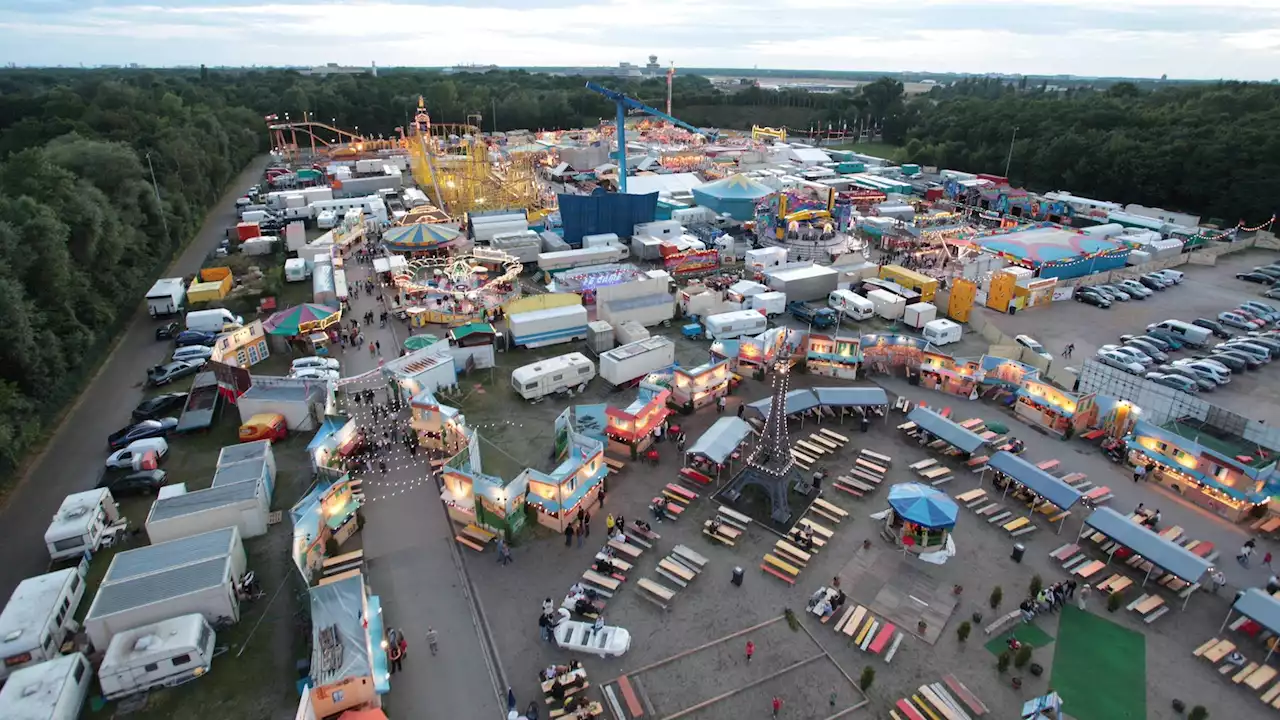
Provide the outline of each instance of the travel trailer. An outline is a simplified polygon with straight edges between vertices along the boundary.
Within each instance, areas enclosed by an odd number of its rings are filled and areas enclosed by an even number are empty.
[[[106,650],[98,675],[104,698],[112,700],[155,688],[176,686],[202,676],[209,671],[214,654],[216,636],[212,628],[203,616],[199,613],[184,615],[119,633],[112,638]]]
[[[736,338],[744,335],[751,336],[764,332],[768,327],[768,319],[762,314],[755,310],[740,310],[708,316],[705,320],[704,325],[707,337],[714,340]]]
[[[596,374],[595,365],[582,353],[575,352],[540,361],[517,368],[511,374],[512,386],[516,393],[526,400],[535,401],[552,394],[566,391],[575,388],[583,388]]]
[[[83,561],[77,566],[22,580],[0,614],[0,681],[18,669],[56,658],[64,641],[79,626],[73,619],[84,593],[88,563]]]
[[[121,522],[118,508],[108,489],[96,489],[70,495],[65,498],[45,534],[46,545],[51,559],[55,561],[83,556],[98,549],[109,529]]]
[[[85,655],[77,652],[17,670],[11,674],[0,692],[0,717],[9,720],[76,720],[80,717],[92,677],[92,669]]]

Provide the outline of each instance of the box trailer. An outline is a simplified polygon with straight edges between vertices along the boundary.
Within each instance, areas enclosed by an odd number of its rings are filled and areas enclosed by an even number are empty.
[[[675,296],[668,293],[658,293],[636,297],[601,300],[597,301],[597,314],[599,318],[614,325],[633,320],[646,328],[658,325],[668,326],[675,313]]]
[[[494,235],[490,242],[491,248],[508,253],[523,263],[536,263],[542,248],[542,240],[538,233],[531,230],[525,230]]]
[[[671,366],[675,361],[675,345],[670,339],[660,336],[653,336],[646,339],[621,346],[600,354],[599,376],[613,386],[625,385],[658,370]]]
[[[648,330],[642,325],[634,321],[625,321],[616,326],[615,331],[615,340],[620,345],[624,345],[629,344],[643,340],[651,336]]]
[[[875,306],[876,314],[888,320],[895,320],[903,317],[906,305],[906,299],[884,290],[871,290],[866,296]]]
[[[146,295],[147,304],[149,312],[152,317],[165,317],[181,313],[184,309],[186,296],[186,286],[183,278],[163,278],[156,281]]]
[[[770,268],[779,266],[787,262],[787,249],[781,247],[772,246],[764,248],[751,250],[746,253],[745,262],[747,270],[754,273],[763,273]]]
[[[748,280],[740,280],[729,287],[726,292],[727,299],[737,302],[746,302],[749,297],[763,293],[769,292],[770,288],[763,284]]]
[[[917,329],[921,329],[936,318],[937,314],[937,307],[927,302],[921,302],[905,306],[903,314],[903,321],[905,325]]]
[[[623,243],[615,233],[604,233],[600,234],[586,235],[582,238],[582,248],[588,248],[601,247],[611,245],[622,245]]]
[[[75,633],[78,626],[74,618],[84,593],[88,563],[82,560],[77,566],[25,579],[17,587],[0,613],[0,671],[0,682],[20,668],[34,665],[57,657],[65,640]]]
[[[595,365],[584,354],[575,352],[546,359],[517,368],[511,374],[511,382],[514,391],[524,399],[534,401],[549,395],[576,389],[583,390],[596,373]]]
[[[539,269],[545,272],[552,273],[579,267],[620,262],[627,259],[630,253],[626,247],[619,245],[608,245],[604,246],[556,252],[545,252],[538,255],[537,261]]]
[[[786,267],[765,272],[765,283],[773,290],[785,293],[790,302],[804,302],[821,299],[825,301],[831,291],[836,290],[839,273],[828,267],[810,264],[793,267]]]
[[[775,291],[770,291],[752,295],[748,300],[748,308],[762,313],[769,317],[773,317],[785,313],[788,301],[787,296],[783,293]]]
[[[704,328],[707,337],[714,340],[735,338],[745,335],[750,336],[764,332],[768,327],[768,319],[758,311],[752,310],[739,310],[710,316],[705,319]]]
[[[508,316],[508,328],[512,345],[534,348],[560,343],[587,339],[588,314],[586,308],[580,305],[572,305],[513,314]]]

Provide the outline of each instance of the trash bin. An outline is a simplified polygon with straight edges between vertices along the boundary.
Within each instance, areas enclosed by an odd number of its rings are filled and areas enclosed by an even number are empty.
[[[735,586],[741,586],[743,582],[744,572],[742,567],[735,566],[733,569],[731,581]]]
[[[1015,562],[1021,563],[1026,549],[1024,545],[1020,543],[1015,543],[1013,546],[1013,550],[1010,558]]]

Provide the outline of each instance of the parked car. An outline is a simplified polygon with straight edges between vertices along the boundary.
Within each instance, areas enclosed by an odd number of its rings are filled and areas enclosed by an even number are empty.
[[[1235,340],[1246,341],[1251,344],[1259,345],[1265,348],[1270,352],[1272,357],[1280,356],[1280,340],[1273,336],[1251,334],[1235,338]]]
[[[165,385],[183,377],[192,375],[199,371],[204,362],[172,361],[166,364],[154,366],[147,371],[147,383],[152,386],[158,386]]]
[[[1268,304],[1257,301],[1247,301],[1240,304],[1240,307],[1251,311],[1258,315],[1268,322],[1274,322],[1280,319],[1280,311],[1275,307]]]
[[[1132,347],[1142,352],[1157,362],[1168,362],[1169,356],[1154,345],[1142,338],[1134,338],[1124,343],[1125,347]]]
[[[334,370],[340,370],[340,364],[337,359],[314,356],[309,356],[296,359],[290,364],[293,369],[310,368],[316,368]]]
[[[132,410],[132,419],[136,422],[156,418],[168,412],[182,408],[187,401],[188,393],[184,392],[175,392],[156,396],[143,401]]]
[[[1186,392],[1191,393],[1199,392],[1199,386],[1197,382],[1188,378],[1179,375],[1165,374],[1156,372],[1145,375],[1146,379],[1156,383],[1162,385]]]
[[[1181,284],[1186,275],[1183,272],[1171,269],[1154,270],[1151,274],[1167,280],[1172,284]]]
[[[216,335],[211,332],[196,330],[187,330],[179,333],[174,339],[176,347],[181,347],[191,345],[200,345],[211,346],[216,343]]]
[[[283,415],[278,413],[260,413],[252,416],[240,426],[238,436],[239,442],[252,442],[266,439],[274,441],[286,439],[288,433],[286,421]]]
[[[1243,330],[1254,330],[1258,328],[1257,324],[1252,320],[1241,314],[1229,311],[1225,311],[1218,314],[1217,320],[1226,326]]]
[[[1017,344],[1030,350],[1041,357],[1049,360],[1053,360],[1053,356],[1045,349],[1043,345],[1030,336],[1026,335],[1017,335],[1014,339]]]
[[[1095,306],[1100,308],[1107,309],[1111,307],[1112,303],[1106,296],[1089,288],[1081,288],[1074,292],[1073,297],[1076,301]]]
[[[339,372],[332,370],[317,368],[299,368],[290,372],[289,377],[304,379],[335,381],[341,380],[341,376]]]
[[[1145,275],[1144,275],[1137,278],[1136,280],[1145,287],[1153,291],[1163,290],[1165,287],[1164,281]]]
[[[1217,348],[1210,354],[1210,358],[1217,360],[1230,367],[1230,360],[1236,361],[1242,364],[1241,369],[1255,370],[1261,367],[1262,361],[1251,354],[1225,347]],[[1238,368],[1232,367],[1234,372]]]
[[[1129,357],[1132,362],[1140,363],[1144,368],[1154,364],[1154,360],[1140,350],[1135,348],[1112,344],[1104,345],[1099,349],[1120,353]]]
[[[177,361],[181,361],[203,363],[211,359],[213,351],[211,347],[202,345],[188,345],[175,349],[170,360]]]
[[[1155,282],[1157,286],[1155,289],[1162,290],[1173,286],[1174,283],[1170,280],[1159,274],[1152,272],[1141,276]]]
[[[1176,367],[1189,367],[1204,375],[1211,375],[1218,384],[1225,384],[1230,382],[1231,368],[1221,362],[1206,358],[1187,358],[1174,361],[1172,365]]]
[[[181,325],[177,322],[170,322],[155,329],[155,338],[157,341],[170,340],[174,339],[181,331]]]
[[[109,472],[103,474],[96,487],[108,489],[115,498],[133,495],[156,495],[166,483],[167,477],[166,471],[159,469],[134,472],[126,475],[113,474]]]
[[[1234,312],[1240,314],[1253,321],[1260,329],[1265,328],[1269,321],[1258,311],[1249,308],[1242,305],[1231,309],[1230,312]]]
[[[1230,338],[1232,334],[1223,324],[1217,321],[1205,318],[1197,318],[1190,324],[1210,330],[1214,336],[1224,339]]]
[[[1126,302],[1131,299],[1128,293],[1113,285],[1107,284],[1093,286],[1099,291],[1107,295],[1112,301]]]
[[[127,446],[134,441],[147,438],[160,437],[165,437],[176,428],[178,422],[177,418],[171,417],[145,420],[125,427],[108,436],[108,445],[111,450],[116,450]]]
[[[1230,349],[1243,351],[1255,357],[1264,363],[1269,362],[1272,356],[1271,350],[1262,345],[1247,341],[1244,339],[1237,338],[1226,342],[1217,347],[1225,347]]]
[[[105,467],[119,469],[133,469],[136,462],[153,452],[157,459],[162,459],[168,452],[168,442],[163,438],[148,438],[135,441],[126,447],[115,451],[105,461]]]
[[[1280,279],[1280,268],[1269,266],[1260,266],[1254,268],[1248,272],[1267,275],[1275,279]]]
[[[1152,327],[1147,332],[1147,336],[1153,337],[1161,340],[1167,344],[1171,350],[1180,350],[1186,345],[1186,340],[1170,331],[1162,328],[1156,328]]]
[[[1199,391],[1212,391],[1216,389],[1217,383],[1211,377],[1203,376],[1190,367],[1184,366],[1162,365],[1155,370],[1160,373],[1171,375],[1179,376],[1195,382],[1198,386]]]
[[[1221,353],[1214,353],[1207,353],[1194,356],[1191,359],[1199,361],[1216,363],[1225,367],[1234,372],[1238,372],[1243,373],[1249,369],[1249,365],[1243,357],[1237,358],[1225,352]]]
[[[1131,295],[1140,299],[1144,299],[1149,297],[1153,294],[1152,290],[1146,287],[1136,280],[1129,279],[1118,282],[1117,286],[1123,289]]]
[[[1099,349],[1096,354],[1099,361],[1106,365],[1134,374],[1142,374],[1145,370],[1144,366],[1132,360],[1126,355],[1122,353]]]
[[[1268,289],[1263,293],[1263,297],[1270,299],[1280,299],[1280,287],[1273,287]]]
[[[1270,275],[1258,272],[1242,272],[1235,275],[1236,278],[1247,282],[1271,285],[1276,283],[1276,278]]]

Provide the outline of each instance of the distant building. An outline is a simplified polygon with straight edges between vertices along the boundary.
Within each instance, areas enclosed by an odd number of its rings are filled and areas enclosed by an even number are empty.
[[[376,63],[372,63],[370,67],[348,66],[341,66],[336,63],[327,63],[326,65],[300,69],[299,73],[303,75],[316,76],[341,75],[354,75],[369,74],[376,77],[377,73]]]
[[[663,75],[663,70],[657,61],[659,56],[651,55],[648,58],[648,62],[645,66],[645,74],[651,76]]]
[[[459,64],[446,69],[444,72],[449,73],[486,73],[499,70],[499,66],[492,64]]]

